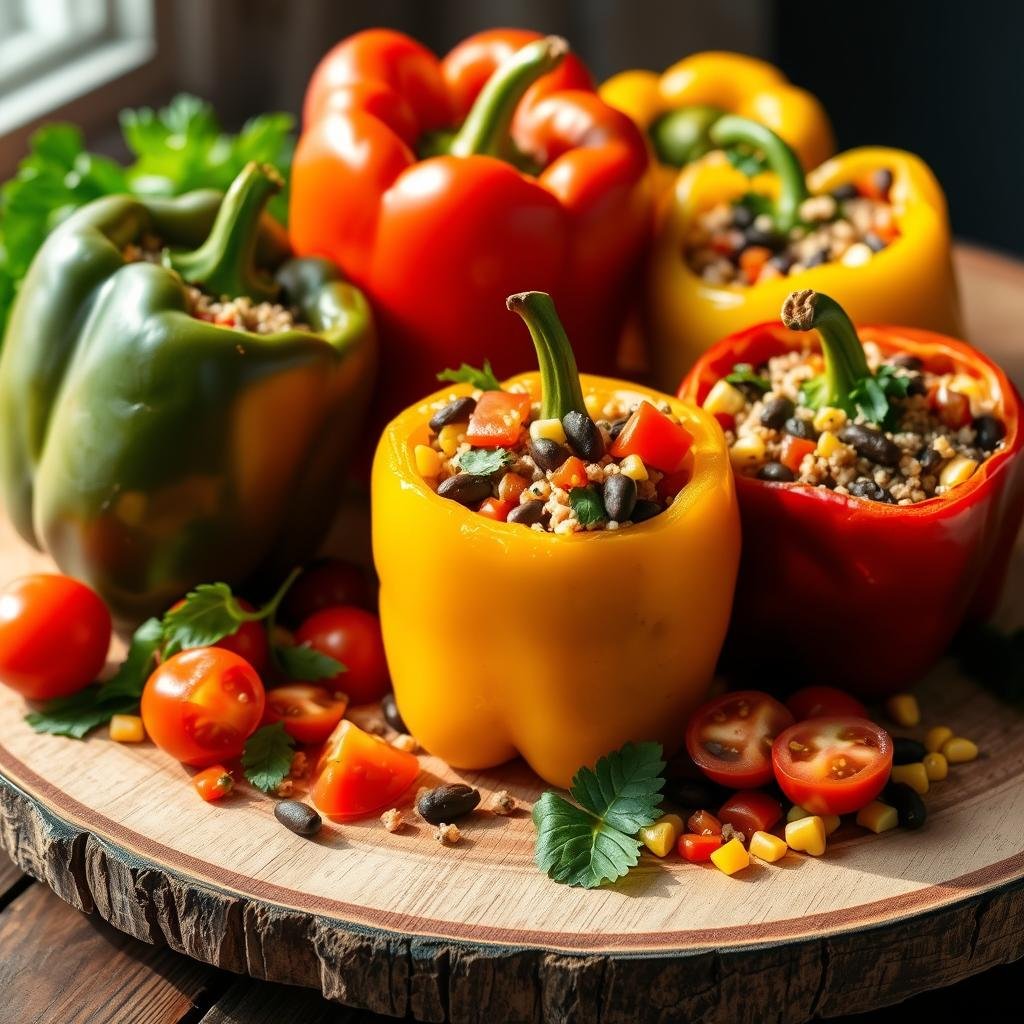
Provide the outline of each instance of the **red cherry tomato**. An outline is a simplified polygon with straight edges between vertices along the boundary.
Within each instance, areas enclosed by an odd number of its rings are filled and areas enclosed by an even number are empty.
[[[327,608],[305,621],[295,634],[297,644],[308,643],[311,647],[341,662],[348,670],[325,683],[346,693],[354,704],[364,704],[381,698],[390,688],[389,678],[379,620],[375,615],[353,606]]]
[[[308,744],[324,743],[343,717],[349,702],[345,695],[323,686],[296,682],[272,688],[266,692],[265,724],[282,722],[286,731],[301,743]]]
[[[686,746],[691,758],[704,774],[719,784],[738,789],[756,788],[769,782],[772,776],[771,745],[776,735],[793,723],[793,717],[784,706],[768,694],[758,691],[737,691],[723,694],[700,707],[690,720],[686,732]]]
[[[270,659],[270,651],[266,627],[263,621],[252,621],[242,623],[235,632],[224,637],[213,646],[235,653],[246,660],[262,676],[268,668]],[[240,607],[248,613],[256,609],[251,603],[242,598],[237,599]],[[185,603],[183,599],[172,606],[171,611],[178,609]]]
[[[886,785],[892,767],[893,747],[891,739],[885,730],[866,719],[855,717],[814,718],[796,724],[777,735],[773,746],[772,757],[776,780],[787,797],[810,813],[816,815],[853,813],[872,801]]]
[[[111,616],[99,596],[85,584],[66,576],[51,574],[36,574],[15,579],[0,592],[0,681],[31,700],[46,700],[70,695],[96,680],[104,667],[111,637]]]
[[[200,772],[193,777],[192,782],[194,788],[204,801],[211,802],[219,800],[231,792],[235,783],[232,776],[223,765],[216,765]]]
[[[414,755],[393,747],[378,737],[366,733],[349,720],[343,720],[329,738],[318,766],[320,773],[311,795],[318,809],[333,818],[344,820],[360,818],[393,806],[419,775],[419,763]]]
[[[141,700],[141,712],[146,732],[158,747],[186,765],[205,766],[240,756],[247,738],[256,730],[263,716],[265,701],[264,688],[253,666],[238,655],[220,648],[210,647],[183,651],[158,666],[146,683]]]
[[[328,607],[354,605],[372,611],[374,604],[371,584],[367,573],[362,567],[350,562],[329,558],[315,562],[306,568],[288,591],[282,604],[281,619],[292,626],[297,626],[318,612]]]
[[[680,855],[692,863],[705,863],[709,861],[712,853],[722,845],[722,836],[715,834],[685,834],[679,838],[677,849]]]
[[[729,798],[721,808],[718,815],[721,822],[731,824],[733,828],[744,833],[745,837],[748,841],[755,831],[769,831],[782,818],[783,808],[780,802],[769,794],[759,790],[745,790],[738,792]]]
[[[864,705],[854,697],[842,690],[827,686],[809,686],[793,693],[786,701],[786,705],[797,722],[813,718],[850,716],[867,719],[868,714]]]

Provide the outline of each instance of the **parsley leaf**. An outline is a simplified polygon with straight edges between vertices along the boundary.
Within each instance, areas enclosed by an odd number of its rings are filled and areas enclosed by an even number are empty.
[[[164,635],[170,652],[197,647],[211,646],[236,630],[248,617],[226,583],[201,584],[190,592],[180,606],[173,608],[164,615],[163,622]]]
[[[494,374],[489,360],[485,360],[481,370],[464,363],[456,370],[448,368],[437,374],[437,379],[444,382],[467,383],[482,391],[501,390],[501,385]]]
[[[492,449],[470,449],[460,455],[457,460],[460,469],[467,473],[480,476],[489,476],[512,465],[516,460],[516,456],[509,450],[500,447]]]
[[[156,655],[163,643],[163,624],[159,619],[151,618],[138,627],[133,636],[126,658],[112,677],[101,686],[98,698],[102,703],[125,698],[139,701],[145,684],[154,668]]]
[[[256,731],[247,741],[241,759],[246,779],[255,787],[266,793],[273,793],[289,773],[293,759],[294,741],[284,728],[284,724],[279,722],[272,725],[265,726]]]
[[[540,869],[556,882],[591,888],[622,877],[638,862],[640,843],[635,837],[640,828],[652,823],[657,816],[665,781],[660,775],[665,767],[660,743],[629,743],[598,761],[594,769],[581,768],[574,777],[570,792],[579,806],[550,791],[544,793],[533,807],[533,819],[537,833],[535,859]]]
[[[769,165],[763,154],[745,145],[736,144],[725,148],[724,152],[730,164],[747,177],[753,177],[768,170]]]
[[[749,386],[765,394],[771,390],[771,384],[768,378],[756,373],[751,364],[745,363],[734,364],[733,371],[725,379],[728,383],[738,386]]]
[[[746,192],[734,205],[744,206],[756,217],[762,214],[772,215],[774,211],[774,204],[772,198],[764,194],[752,192]]]
[[[607,519],[607,515],[602,498],[596,487],[591,486],[572,488],[569,493],[569,503],[576,518],[582,526],[588,526]]]
[[[307,644],[299,645],[278,645],[273,648],[274,657],[283,674],[291,681],[306,681],[310,682],[333,678],[340,673],[347,671],[347,667],[335,659],[313,648]]]

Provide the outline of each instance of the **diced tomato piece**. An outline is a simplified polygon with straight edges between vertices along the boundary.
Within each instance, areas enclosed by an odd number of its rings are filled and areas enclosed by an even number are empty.
[[[553,484],[565,490],[570,490],[577,487],[585,487],[588,482],[585,463],[577,457],[571,455],[553,474],[550,480]]]
[[[232,791],[234,783],[233,778],[224,766],[216,765],[200,772],[193,777],[192,785],[204,801],[211,802],[221,799]]]
[[[758,279],[762,270],[772,255],[772,251],[766,247],[758,246],[750,246],[741,253],[739,260],[740,269],[744,272],[748,284],[754,284]]]
[[[743,790],[731,796],[720,809],[718,817],[722,822],[732,825],[734,829],[743,832],[748,841],[755,831],[768,831],[782,818],[783,810],[780,802],[769,794],[759,790]]]
[[[479,514],[487,518],[500,522],[506,522],[508,515],[518,503],[508,500],[503,500],[492,497],[484,500],[477,510]]]
[[[783,440],[780,461],[795,474],[799,474],[801,464],[805,455],[812,453],[816,447],[816,443],[810,440],[796,437],[792,435],[787,435]]]
[[[704,809],[693,811],[687,820],[686,826],[690,834],[701,835],[721,835],[721,821],[714,815]]]
[[[503,500],[517,502],[530,482],[524,477],[515,473],[505,473],[499,482],[498,491],[498,496]]]
[[[532,399],[527,394],[502,391],[487,391],[482,394],[469,420],[466,438],[469,443],[477,447],[493,447],[514,446],[518,440],[522,430],[529,418]]]
[[[888,188],[884,183],[889,177],[877,170],[866,172],[856,178],[854,183],[860,196],[882,202],[888,201]]]
[[[693,437],[687,429],[669,418],[648,402],[642,402],[626,423],[611,449],[611,455],[617,459],[636,454],[646,465],[652,466],[664,473],[676,473],[682,466],[683,462],[693,443]]]
[[[900,236],[900,232],[895,223],[889,223],[887,224],[877,224],[872,228],[872,232],[881,240],[887,244],[892,244],[890,243]]]
[[[705,835],[685,834],[679,838],[677,849],[680,855],[691,863],[705,863],[709,861],[712,853],[722,845],[722,835]]]
[[[929,403],[946,426],[957,431],[971,422],[971,412],[969,398],[961,393],[954,390],[944,385],[932,385],[928,395]]]

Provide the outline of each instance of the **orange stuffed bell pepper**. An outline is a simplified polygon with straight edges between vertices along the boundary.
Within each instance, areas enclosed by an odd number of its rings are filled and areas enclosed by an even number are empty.
[[[356,34],[333,48],[315,72],[306,97],[303,129],[292,169],[290,231],[297,252],[330,257],[369,295],[378,321],[384,364],[401,365],[402,371],[384,375],[377,405],[388,417],[423,393],[439,369],[463,359],[479,364],[486,353],[499,373],[509,373],[517,362],[517,336],[501,312],[505,296],[531,282],[554,294],[578,339],[580,363],[594,372],[610,370],[638,259],[650,238],[650,200],[645,143],[633,122],[598,99],[583,68],[562,39],[518,31],[484,33],[461,44],[442,61],[406,35],[383,29]]]
[[[403,412],[387,426],[377,449],[372,478],[373,540],[384,642],[398,705],[406,725],[429,751],[461,769],[483,769],[520,755],[548,782],[565,787],[576,770],[629,740],[660,739],[671,752],[680,746],[686,717],[706,695],[729,618],[740,544],[734,485],[721,431],[709,413],[661,393],[608,378],[578,375],[571,348],[547,294],[531,292],[512,296],[507,304],[526,321],[536,348],[541,372],[522,374],[484,392],[463,384],[443,389]]]
[[[646,309],[651,361],[657,386],[673,389],[700,355],[716,341],[746,327],[775,318],[789,291],[810,288],[833,295],[857,322],[906,324],[956,336],[962,334],[944,195],[931,172],[917,156],[898,150],[877,147],[856,149],[834,157],[805,177],[796,154],[777,135],[753,121],[729,115],[716,121],[710,134],[717,147],[745,147],[752,172],[764,165],[768,171],[749,178],[719,154],[712,154],[682,170],[657,235],[650,263]]]

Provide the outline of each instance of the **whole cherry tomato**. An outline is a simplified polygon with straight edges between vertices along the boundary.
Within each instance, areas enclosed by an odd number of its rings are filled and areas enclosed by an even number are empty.
[[[111,637],[111,616],[99,596],[86,585],[70,577],[54,574],[36,574],[15,579],[0,592],[0,681],[33,701],[68,696],[95,681],[105,664]]]
[[[342,663],[347,670],[324,683],[348,694],[353,704],[364,704],[381,698],[390,688],[379,618],[366,610],[352,606],[326,608],[304,622],[294,635],[297,644],[306,644]]]
[[[286,731],[298,741],[305,744],[317,744],[326,741],[343,717],[349,702],[345,695],[326,687],[309,683],[294,682],[267,690],[264,720],[266,724],[282,722]]]
[[[375,607],[373,590],[366,570],[353,563],[331,558],[325,558],[309,565],[288,591],[282,604],[281,613],[282,620],[292,626],[298,626],[313,615],[329,607],[353,605],[369,610]]]
[[[718,817],[721,822],[730,824],[735,829],[744,833],[747,840],[757,831],[769,831],[782,818],[783,808],[779,801],[769,794],[758,790],[742,790],[731,796],[719,810]]]
[[[146,732],[157,746],[181,762],[195,766],[205,766],[240,756],[247,739],[258,727],[263,716],[265,703],[264,688],[253,666],[237,654],[217,647],[188,649],[175,655],[157,667],[146,683],[141,700],[141,712]]]
[[[267,670],[270,660],[270,650],[266,627],[263,621],[250,621],[241,623],[235,632],[224,637],[213,646],[230,651],[245,659],[262,676]],[[237,598],[238,604],[245,612],[253,612],[255,608],[251,603],[242,598]],[[172,606],[172,611],[182,606],[185,601],[180,601]]]
[[[868,714],[864,705],[856,698],[840,689],[827,686],[809,686],[794,692],[786,701],[786,705],[797,722],[812,718],[850,716],[867,719]]]

